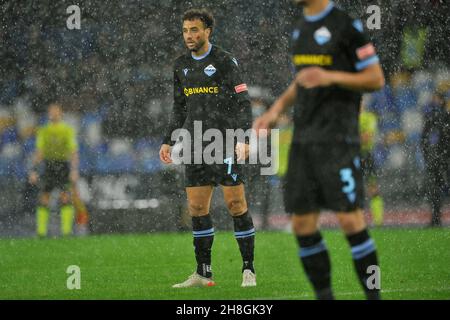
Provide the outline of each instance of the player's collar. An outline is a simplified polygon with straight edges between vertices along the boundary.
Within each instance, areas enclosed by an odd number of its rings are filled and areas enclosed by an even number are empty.
[[[309,22],[315,22],[320,20],[329,14],[334,7],[334,2],[332,1],[330,1],[326,8],[321,12],[315,15],[304,15],[305,20]]]
[[[200,60],[203,59],[209,55],[212,49],[212,45],[213,44],[209,43],[209,47],[206,53],[200,56],[194,56],[194,55],[191,51],[191,54],[192,58],[196,60]]]

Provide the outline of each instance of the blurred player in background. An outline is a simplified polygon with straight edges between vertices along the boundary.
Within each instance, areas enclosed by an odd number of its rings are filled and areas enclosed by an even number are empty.
[[[247,86],[242,80],[239,64],[231,54],[210,43],[209,38],[213,30],[214,18],[207,10],[192,9],[183,14],[183,37],[189,52],[176,59],[174,67],[174,107],[172,112],[171,123],[168,127],[160,151],[160,160],[166,164],[172,163],[171,146],[175,143],[170,136],[177,128],[185,128],[192,134],[195,121],[201,121],[203,130],[218,128],[223,135],[226,129],[249,129],[251,125],[251,109]],[[249,147],[247,141],[238,141],[235,145],[235,156],[225,163],[213,164],[185,164],[185,183],[189,212],[192,217],[193,240],[197,265],[196,271],[184,282],[174,285],[177,288],[213,285],[211,265],[211,252],[214,236],[214,230],[209,210],[214,186],[221,185],[226,205],[233,218],[235,237],[238,243],[243,262],[242,271],[242,287],[256,286],[256,277],[253,263],[255,231],[252,218],[248,210],[243,181],[242,166],[236,165],[237,161],[244,160],[248,157]],[[194,151],[191,159],[195,158]]]
[[[36,151],[33,158],[33,166],[29,176],[30,183],[35,184],[39,183],[41,190],[39,198],[39,203],[36,214],[37,234],[40,238],[47,236],[49,215],[50,211],[49,206],[51,192],[55,189],[59,189],[60,193],[61,235],[67,236],[72,234],[74,215],[74,209],[71,203],[70,191],[71,187],[75,187],[79,176],[78,169],[78,146],[74,129],[62,121],[63,112],[61,104],[53,103],[48,107],[48,124],[38,129],[36,140]],[[39,165],[42,161],[44,165],[43,172],[44,173],[40,174]]]
[[[437,92],[433,97],[431,106],[426,115],[421,140],[421,145],[425,161],[426,179],[425,188],[426,186],[426,196],[432,210],[432,217],[430,227],[437,227],[441,226],[441,210],[444,194],[445,187],[449,183],[450,155],[450,100],[445,98],[445,92]]]
[[[370,200],[370,208],[374,224],[380,227],[383,223],[384,209],[384,202],[379,190],[377,179],[377,174],[373,155],[373,151],[378,130],[378,122],[376,114],[367,110],[362,103],[361,107],[361,111],[359,120],[360,124],[361,148],[361,167],[367,188],[366,188],[368,196]]]
[[[289,107],[294,106],[294,131],[284,191],[285,209],[291,214],[293,230],[297,238],[300,249],[299,254],[305,271],[318,299],[335,299],[331,286],[331,265],[326,245],[318,228],[319,214],[323,208],[334,211],[350,245],[355,267],[362,286],[368,299],[380,299],[380,287],[367,285],[368,271],[369,266],[378,266],[378,262],[375,245],[369,234],[362,210],[364,197],[362,173],[360,166],[359,112],[361,100],[361,91],[371,91],[380,89],[384,84],[384,76],[374,47],[364,33],[362,21],[351,18],[328,0],[298,0],[294,2],[303,6],[303,15],[295,26],[292,35],[292,57],[297,73],[291,84],[266,113],[254,122],[255,130],[266,129],[274,125],[282,113]]]

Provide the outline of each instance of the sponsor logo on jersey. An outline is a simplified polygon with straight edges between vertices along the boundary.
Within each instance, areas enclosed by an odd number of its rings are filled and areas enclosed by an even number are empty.
[[[333,57],[330,55],[324,55],[298,54],[293,56],[293,61],[294,65],[298,66],[303,65],[311,65],[328,66],[333,64]]]
[[[184,93],[188,98],[190,95],[199,94],[218,94],[219,92],[219,87],[215,86],[216,87],[196,87],[184,88]]]
[[[235,88],[234,88],[236,93],[240,93],[248,90],[247,85],[245,83],[235,86]]]
[[[357,56],[359,60],[364,60],[376,54],[375,49],[372,43],[369,43],[364,46],[357,49],[356,52]]]
[[[331,38],[331,34],[329,30],[326,27],[322,26],[322,27],[315,31],[314,36],[315,41],[320,45],[322,45],[328,42]]]
[[[235,64],[237,67],[238,65],[237,59],[233,57],[232,60]]]
[[[211,64],[207,66],[204,70],[205,74],[209,76],[213,75],[216,71],[216,68],[212,65]]]

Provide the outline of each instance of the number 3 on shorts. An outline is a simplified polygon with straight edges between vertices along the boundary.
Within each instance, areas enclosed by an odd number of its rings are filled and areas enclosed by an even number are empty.
[[[355,189],[356,183],[355,185],[355,180],[353,176],[352,169],[350,168],[345,168],[340,170],[341,181],[345,184],[342,189],[342,190],[347,196],[350,202],[355,202],[356,196]]]

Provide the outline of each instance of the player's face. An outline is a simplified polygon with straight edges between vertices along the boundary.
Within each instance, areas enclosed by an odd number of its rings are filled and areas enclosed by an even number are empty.
[[[209,28],[205,28],[204,23],[198,19],[192,20],[187,20],[183,22],[183,36],[185,44],[189,50],[195,52],[202,48],[208,39],[211,31]]]
[[[49,107],[48,113],[48,117],[50,121],[55,122],[60,121],[62,117],[62,111],[60,107],[56,105],[53,105]]]

